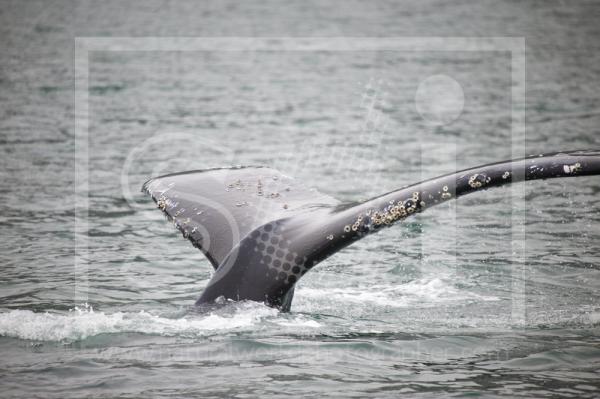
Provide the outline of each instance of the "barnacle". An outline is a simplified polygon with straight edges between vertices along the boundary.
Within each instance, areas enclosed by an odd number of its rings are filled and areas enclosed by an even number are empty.
[[[382,215],[380,215],[380,213],[376,211],[376,212],[373,213],[373,218],[372,216],[373,223],[376,227],[377,226],[381,225],[383,221],[382,219]]]
[[[471,176],[470,177],[468,181],[469,186],[473,188],[479,188],[488,183],[491,181],[491,178],[483,174],[475,174]]]
[[[163,211],[167,210],[166,209],[166,199],[163,197],[161,197],[157,202],[157,207]]]
[[[578,162],[572,165],[565,165],[563,166],[564,172],[568,174],[573,173],[579,172],[581,169],[581,164]]]

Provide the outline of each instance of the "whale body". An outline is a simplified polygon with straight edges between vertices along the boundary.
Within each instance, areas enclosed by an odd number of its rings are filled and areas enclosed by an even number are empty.
[[[142,190],[150,195],[158,207],[192,244],[205,254],[216,270],[196,304],[210,303],[221,297],[233,300],[249,300],[258,301],[285,311],[290,309],[295,285],[301,277],[321,261],[361,238],[431,207],[473,192],[507,184],[529,180],[592,175],[600,175],[600,151],[587,150],[537,155],[515,160],[493,163],[441,176],[395,190],[362,202],[345,204],[329,196],[303,186],[300,182],[271,168],[254,166],[211,169],[171,174],[151,179],[144,184]]]

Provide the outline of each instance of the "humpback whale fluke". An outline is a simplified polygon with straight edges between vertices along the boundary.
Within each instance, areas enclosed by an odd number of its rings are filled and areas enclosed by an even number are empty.
[[[301,276],[321,261],[360,238],[437,204],[480,190],[526,180],[593,175],[600,175],[600,151],[573,151],[532,156],[521,159],[489,164],[441,176],[402,188],[359,203],[341,204],[338,200],[305,187],[295,180],[267,167],[237,167],[184,172],[157,177],[145,183],[142,190],[150,195],[158,206],[192,244],[203,252],[215,268],[215,273],[197,302],[199,304],[211,302],[220,297],[236,300],[248,299],[265,303],[283,310],[289,310],[295,284]]]

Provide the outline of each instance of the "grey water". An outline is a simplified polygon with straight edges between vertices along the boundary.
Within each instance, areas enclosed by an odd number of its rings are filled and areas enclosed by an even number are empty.
[[[203,313],[192,306],[212,274],[211,264],[172,227],[140,189],[146,179],[164,173],[241,164],[271,166],[324,193],[351,202],[441,174],[522,154],[600,147],[600,31],[598,2],[295,2],[151,2],[0,1],[0,354],[1,397],[433,397],[596,397],[600,395],[600,179],[594,177],[536,182],[478,193],[432,209],[352,245],[319,265],[298,282],[291,312],[283,313],[254,302],[226,303]],[[477,39],[477,46],[447,51],[416,49],[293,50],[276,47],[289,37],[311,37],[327,45],[329,37],[412,40],[438,37],[449,47],[464,37]],[[110,38],[105,47],[85,53],[83,73],[75,68],[83,53],[75,51],[76,38]],[[226,51],[246,37],[261,37],[276,50]],[[519,49],[489,51],[492,43],[518,43],[509,38],[525,39],[525,64],[519,63]],[[228,36],[222,47],[200,52],[192,40]],[[151,49],[161,38],[173,38],[173,48]],[[126,44],[131,37],[144,39],[141,45]]]

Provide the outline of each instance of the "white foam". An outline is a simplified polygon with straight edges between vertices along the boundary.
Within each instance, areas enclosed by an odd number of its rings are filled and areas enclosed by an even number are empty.
[[[594,311],[593,311],[588,314],[589,323],[592,324],[596,324],[600,323],[600,312]]]
[[[95,311],[89,307],[77,308],[68,313],[53,312],[37,313],[27,310],[14,310],[0,314],[0,335],[24,339],[47,341],[74,341],[101,334],[122,333],[137,333],[167,336],[198,337],[233,331],[254,331],[268,329],[278,329],[284,333],[288,332],[314,334],[322,325],[312,318],[302,314],[280,314],[277,310],[255,302],[230,303],[210,313],[199,314],[191,313],[176,317],[167,317],[150,313],[145,311],[107,313]],[[396,286],[384,285],[369,285],[338,288],[297,288],[296,301],[300,305],[314,303],[341,303],[345,306],[375,306],[400,308],[405,307],[434,307],[442,303],[499,300],[495,297],[479,295],[468,290],[455,287],[452,276],[429,276]],[[591,314],[590,319],[597,320],[597,314]]]
[[[188,337],[209,335],[218,332],[251,328],[265,319],[279,314],[276,310],[257,303],[236,304],[235,311],[228,314],[220,314],[214,313],[189,315],[176,319],[166,318],[143,311],[137,312],[118,312],[110,314],[94,311],[90,308],[81,309],[77,308],[67,314],[53,313],[49,312],[41,313],[36,313],[29,310],[14,310],[0,314],[0,335],[24,339],[47,341],[69,341],[78,340],[101,334],[130,332],[169,336],[184,336]]]
[[[317,299],[321,299],[363,304],[367,303],[381,306],[396,307],[405,307],[417,304],[421,307],[434,306],[440,303],[467,301],[494,301],[500,299],[493,296],[483,296],[464,290],[457,289],[448,279],[436,277],[427,277],[392,287],[388,285],[347,287],[343,288],[302,288],[297,290],[297,296]]]
[[[297,329],[310,328],[312,329],[321,327],[321,324],[315,320],[309,318],[301,315],[298,315],[291,319],[276,320],[275,324],[294,330],[298,333]]]

